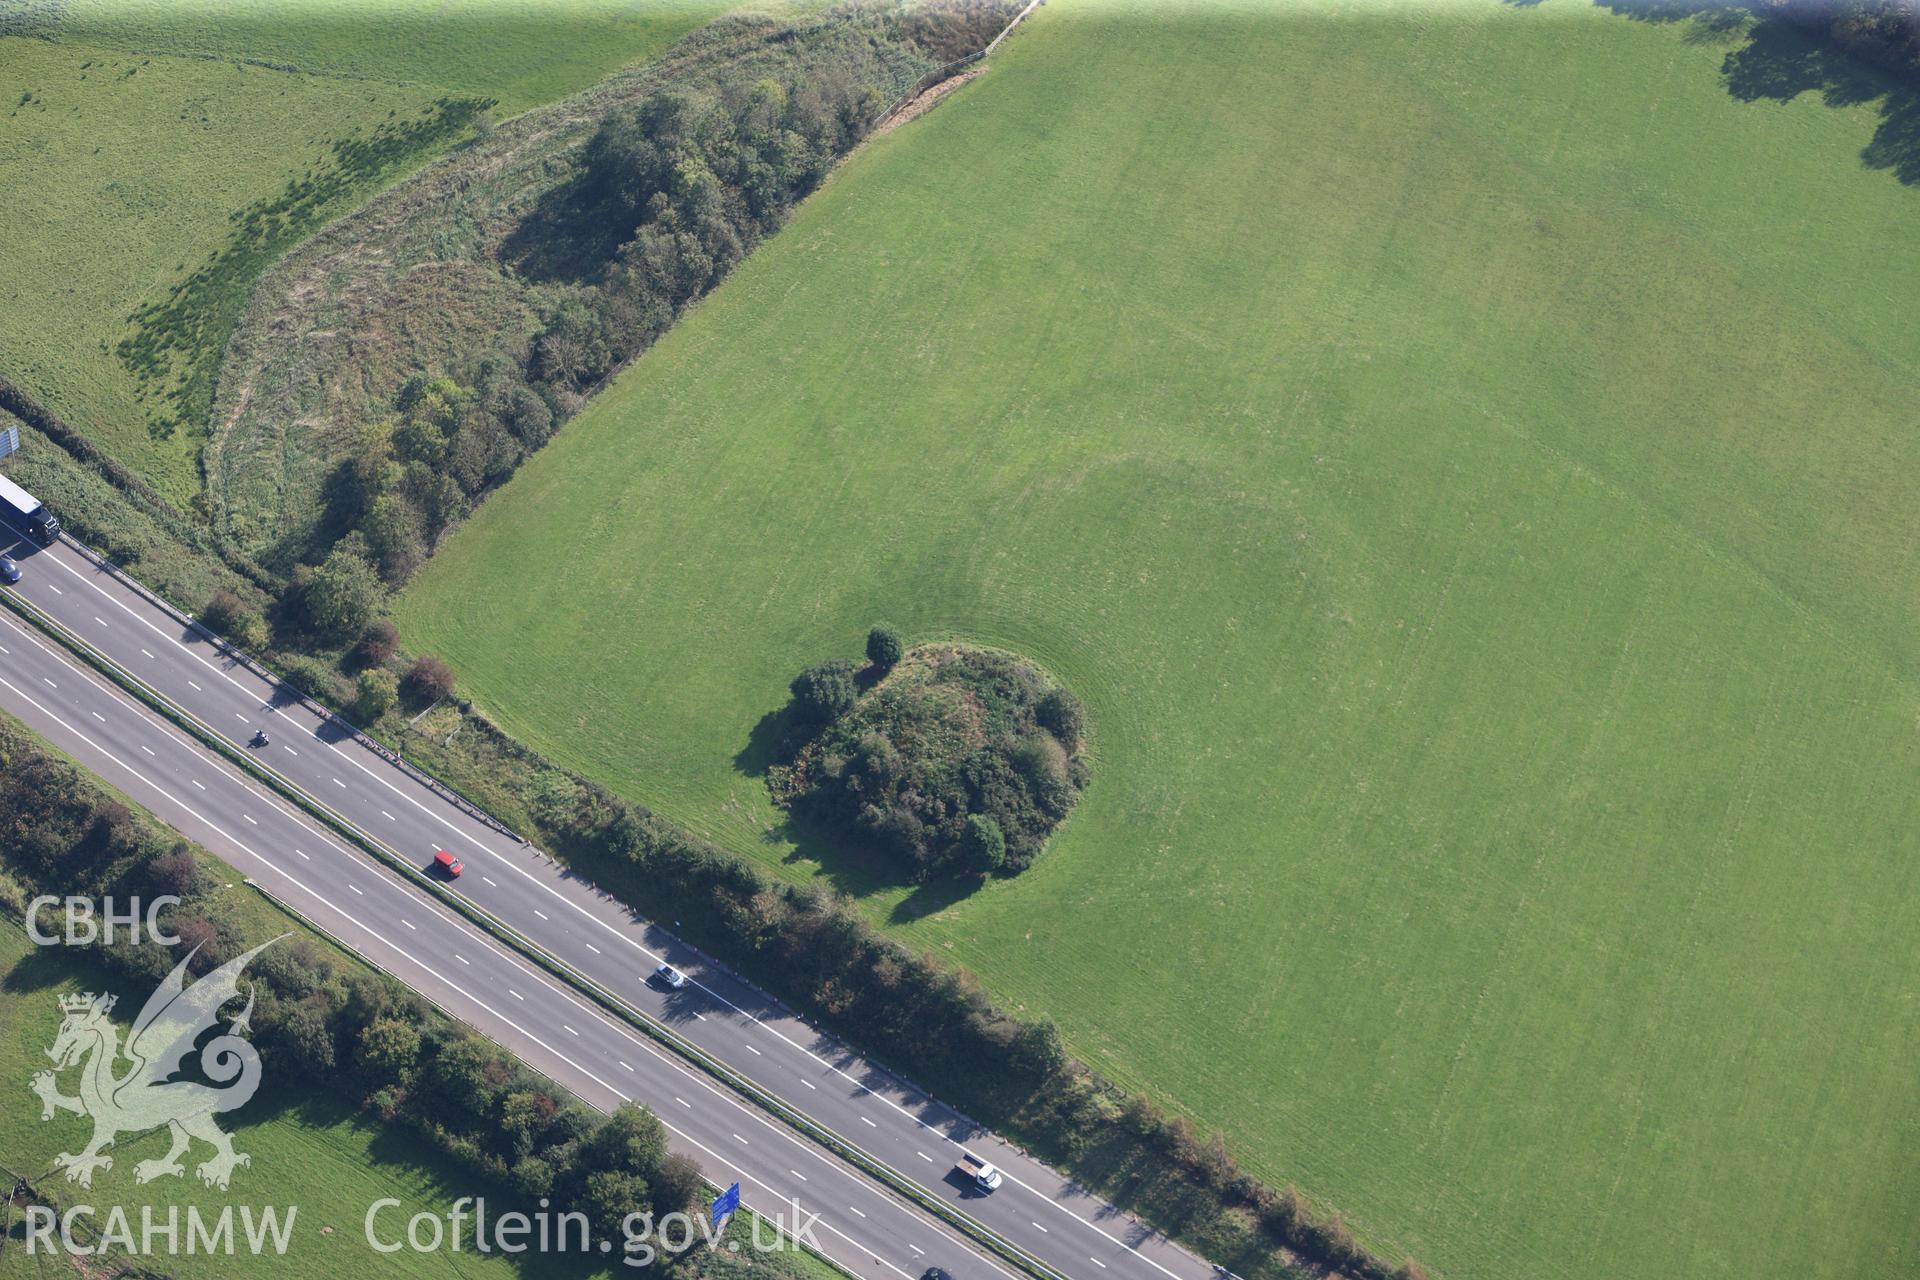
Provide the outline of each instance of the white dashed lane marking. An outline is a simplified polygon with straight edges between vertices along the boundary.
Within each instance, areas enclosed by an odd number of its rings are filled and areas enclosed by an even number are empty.
[[[202,691],[202,687],[189,678],[188,682],[195,690]]]
[[[195,779],[196,780],[191,780],[194,786],[203,791],[207,790],[204,784]]]
[[[864,1116],[860,1117],[862,1122],[867,1124],[871,1127],[879,1127],[872,1120]]]
[[[417,926],[413,925],[412,922],[404,918],[401,918],[400,922],[411,930],[417,931]]]
[[[364,896],[362,891],[356,885],[349,884],[349,888],[358,895]]]
[[[863,1122],[871,1127],[875,1127],[874,1121],[864,1116],[861,1118]],[[744,1145],[750,1145],[746,1139],[740,1135],[734,1134],[733,1136]],[[911,1246],[916,1254],[924,1255],[926,1251],[915,1245]],[[1104,1269],[1108,1266],[1096,1258],[1088,1259]],[[387,817],[390,821],[397,821],[391,813],[381,809],[382,814]],[[364,896],[363,892],[357,886],[351,885],[349,886],[358,895]],[[709,1020],[707,1015],[696,1013],[696,1019],[703,1021]],[[346,788],[346,784],[336,777],[333,781],[344,789]],[[931,1163],[934,1159],[923,1152],[919,1152],[923,1159],[927,1159]],[[197,787],[203,791],[207,790],[205,784],[200,783],[195,779]],[[681,1098],[674,1099],[684,1106],[689,1106],[685,1099]],[[811,1090],[817,1087],[810,1081],[803,1081]],[[863,1212],[853,1209],[852,1211],[862,1218],[867,1217]],[[620,1064],[622,1068],[630,1071],[633,1069],[627,1064],[623,1062]],[[524,1000],[525,998],[517,992],[512,992],[516,999]],[[578,1035],[577,1031],[570,1027],[566,1027],[570,1034]],[[51,687],[58,688],[53,681],[49,680],[45,682]],[[152,755],[153,749],[143,746],[143,750]],[[489,884],[496,884],[491,877],[484,877]],[[198,690],[202,687],[196,682],[191,682],[193,687]],[[243,715],[235,714],[245,723],[248,718]],[[549,918],[546,913],[540,912],[540,918],[545,919]],[[411,921],[402,921],[410,928],[414,927]],[[153,657],[150,651],[143,650],[141,651],[151,658]],[[600,949],[596,947],[591,948],[597,954],[601,954]],[[1038,1229],[1045,1230],[1040,1224],[1036,1223],[1033,1225]],[[797,1170],[793,1170],[794,1176],[804,1177],[804,1175],[799,1175]],[[459,962],[465,964],[465,958],[457,957]],[[761,1051],[754,1047],[755,1054],[761,1054]],[[304,858],[306,855],[301,851],[296,851]],[[250,822],[255,821],[248,815],[243,815],[248,817]],[[316,738],[321,737],[316,731]],[[862,1089],[863,1093],[869,1091]],[[591,944],[582,944],[587,945],[591,947]],[[254,825],[259,825],[256,821]],[[291,748],[287,749],[292,752]]]

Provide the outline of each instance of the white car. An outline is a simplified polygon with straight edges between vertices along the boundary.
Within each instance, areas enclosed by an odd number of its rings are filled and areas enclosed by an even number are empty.
[[[680,990],[685,988],[688,982],[686,975],[671,965],[663,962],[654,970],[653,979],[671,990]]]
[[[1003,1175],[993,1164],[963,1150],[957,1163],[957,1168],[964,1174],[971,1178],[979,1190],[984,1193],[989,1193],[998,1188],[1003,1180]]]

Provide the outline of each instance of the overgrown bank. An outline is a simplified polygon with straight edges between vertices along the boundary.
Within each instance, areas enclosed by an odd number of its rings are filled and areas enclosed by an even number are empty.
[[[339,553],[364,566],[384,590],[403,582],[443,536],[547,438],[615,367],[649,345],[683,309],[720,282],[861,139],[900,91],[933,67],[992,38],[1016,9],[1001,0],[933,0],[910,7],[860,0],[799,21],[736,15],[702,27],[657,64],[508,122],[319,235],[264,277],[225,363],[206,468],[213,527],[233,559],[260,562],[281,579]]]

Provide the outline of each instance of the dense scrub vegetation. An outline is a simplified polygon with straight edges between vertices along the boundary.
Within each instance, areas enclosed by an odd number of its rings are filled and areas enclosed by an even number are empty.
[[[883,852],[908,879],[1016,873],[1031,865],[1049,834],[1070,812],[1088,775],[1080,747],[1085,715],[1077,698],[1014,655],[959,646],[923,646],[900,657],[898,637],[877,627],[869,644],[868,675],[878,683],[856,701],[853,664],[835,661],[811,668],[793,681],[794,717],[812,733],[791,764],[769,772],[776,798],[800,813],[852,834]]]
[[[507,198],[493,175],[476,187],[505,205],[464,211],[449,223],[485,225],[478,242],[456,249],[440,238],[428,250],[477,297],[471,266],[453,267],[466,255],[483,268],[486,315],[441,307],[433,321],[326,348],[352,353],[327,374],[329,440],[350,443],[324,480],[325,502],[312,518],[270,528],[234,522],[229,552],[291,582],[288,617],[322,641],[344,628],[307,610],[300,567],[326,569],[341,552],[368,566],[386,588],[399,586],[473,505],[510,476],[620,363],[643,350],[750,253],[865,135],[902,88],[959,49],[978,48],[1012,16],[1013,5],[941,0],[908,12],[892,5],[856,2],[788,27],[754,18],[719,24],[637,92],[582,110],[592,127],[556,126],[526,187]],[[536,115],[513,129],[533,137],[543,126]],[[385,384],[371,399],[338,388]],[[488,163],[480,151],[443,169]],[[498,145],[526,163],[511,137]]]
[[[614,1238],[627,1213],[685,1210],[703,1190],[698,1166],[667,1151],[665,1131],[653,1114],[632,1104],[601,1117],[492,1043],[457,1025],[391,979],[336,956],[302,935],[262,952],[249,968],[257,1046],[269,1071],[343,1092],[390,1122],[405,1124],[466,1166],[526,1198],[551,1197],[561,1209],[583,1209],[598,1230]],[[244,920],[220,885],[231,872],[112,797],[85,774],[50,754],[11,721],[0,720],[0,763],[9,781],[0,794],[0,909],[17,918],[35,895],[177,895],[183,901],[164,915],[163,925],[196,952],[191,969],[202,974],[271,936]],[[96,948],[109,967],[131,978],[156,983],[185,953],[149,942],[130,946],[123,933],[117,943]]]

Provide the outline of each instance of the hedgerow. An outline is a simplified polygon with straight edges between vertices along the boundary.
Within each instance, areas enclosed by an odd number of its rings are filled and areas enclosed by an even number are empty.
[[[264,950],[249,968],[256,1042],[265,1067],[339,1092],[422,1135],[440,1150],[528,1198],[548,1195],[562,1210],[579,1207],[606,1238],[616,1238],[626,1213],[684,1211],[702,1190],[698,1166],[667,1151],[664,1128],[652,1113],[631,1103],[601,1117],[494,1045],[448,1019],[393,980],[357,966],[345,967],[305,936]],[[0,790],[0,897],[16,912],[33,896],[175,894],[184,900],[161,916],[162,926],[183,941],[179,949],[120,940],[94,949],[110,969],[144,981],[158,981],[193,947],[192,972],[203,974],[263,941],[214,890],[228,876],[209,873],[220,864],[105,793],[88,775],[51,755],[10,722],[0,719],[0,765],[9,783]]]

